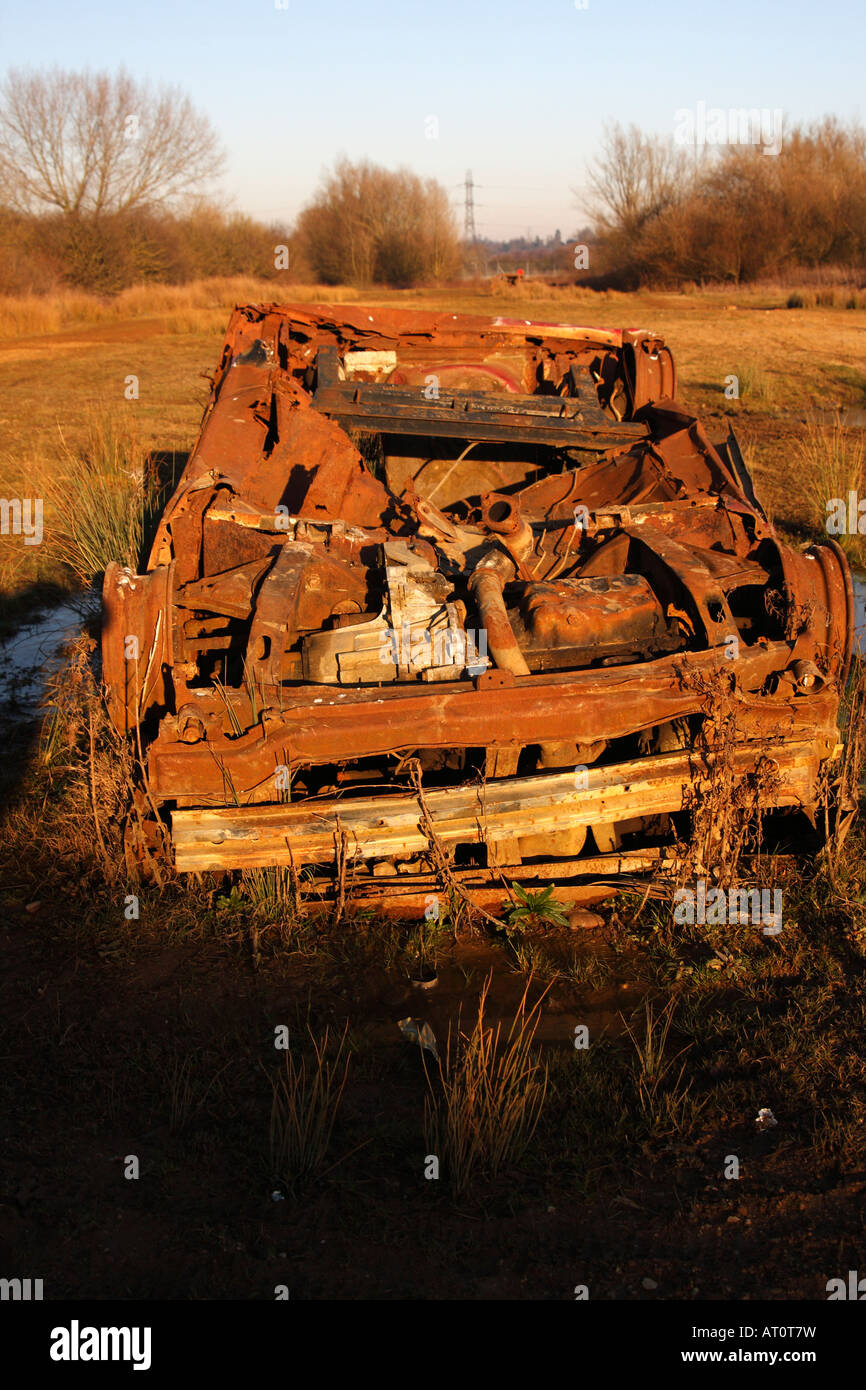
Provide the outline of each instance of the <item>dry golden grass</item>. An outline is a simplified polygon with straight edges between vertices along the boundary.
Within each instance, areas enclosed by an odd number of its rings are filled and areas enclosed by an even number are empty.
[[[833,288],[792,290],[785,305],[790,309],[805,308],[838,307],[853,310],[866,308],[866,292],[861,288],[844,286]]]
[[[182,333],[207,331],[224,325],[230,311],[236,303],[287,301],[311,302],[320,299],[330,302],[344,302],[357,297],[357,290],[346,286],[327,287],[242,277],[204,279],[177,286],[149,282],[129,287],[112,298],[73,289],[44,295],[0,296],[0,340],[53,334],[76,328],[140,318],[166,317],[169,332]]]

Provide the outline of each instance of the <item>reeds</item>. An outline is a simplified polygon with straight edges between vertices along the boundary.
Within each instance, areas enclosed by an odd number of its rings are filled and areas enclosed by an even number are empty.
[[[429,1153],[437,1156],[449,1174],[454,1197],[462,1195],[477,1176],[495,1177],[502,1169],[517,1162],[529,1146],[541,1115],[547,1090],[548,1068],[536,1053],[535,1040],[543,997],[528,1008],[529,981],[506,1033],[501,1022],[490,1026],[484,1017],[492,978],[488,976],[480,992],[476,1019],[469,1031],[449,1032],[445,1049],[439,1060],[438,1072],[429,1078],[430,1090],[425,1109],[425,1140]]]
[[[651,1132],[678,1132],[688,1117],[693,1117],[701,1105],[690,1097],[690,1082],[684,1081],[685,1061],[677,1069],[676,1064],[688,1049],[689,1044],[672,1054],[669,1046],[676,1001],[672,997],[658,1013],[650,1001],[645,1004],[643,1033],[634,1030],[623,1018],[626,1032],[634,1047],[633,1074],[639,1107]]]
[[[279,1075],[271,1080],[273,1091],[270,1127],[270,1159],[273,1178],[287,1187],[320,1174],[327,1156],[334,1126],[347,1079],[350,1057],[347,1041],[348,1024],[332,1052],[329,1029],[319,1038],[307,1028],[312,1054],[291,1048],[285,1051],[283,1067]]]
[[[144,552],[159,493],[158,481],[132,422],[122,419],[116,411],[94,409],[89,416],[86,443],[80,451],[74,451],[63,442],[63,453],[66,465],[60,473],[46,472],[43,485],[50,510],[48,540],[54,556],[87,585],[100,576],[112,559],[138,570],[146,558]]]

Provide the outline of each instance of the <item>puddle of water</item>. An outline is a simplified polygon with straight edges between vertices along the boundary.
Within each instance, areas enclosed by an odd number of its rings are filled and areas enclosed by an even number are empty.
[[[488,1026],[510,1028],[527,986],[527,971],[520,970],[504,947],[485,942],[463,942],[443,950],[438,961],[438,983],[429,990],[418,990],[389,976],[374,986],[371,977],[366,1005],[372,1015],[385,1015],[370,1028],[377,1041],[390,1047],[406,1046],[395,1024],[399,1017],[411,1017],[428,1022],[443,1052],[451,1031],[452,1043],[457,1031],[471,1029],[476,1020],[479,991],[487,978],[491,982],[484,1015]],[[529,993],[530,1006],[544,995],[536,1032],[538,1041],[574,1050],[575,1028],[584,1023],[592,1036],[623,1037],[627,1020],[646,995],[650,986],[635,975],[636,957],[614,959],[595,933],[579,933],[575,936],[560,932],[539,932],[530,938],[543,952],[550,965],[565,969],[576,958],[609,963],[601,983],[578,982],[562,973],[552,982],[537,975]],[[593,937],[591,941],[579,940],[584,934]]]
[[[79,633],[85,621],[93,612],[94,594],[85,593],[57,606],[23,626],[5,642],[0,644],[0,722],[24,724],[31,722],[42,703],[48,680],[62,667],[64,645]]]

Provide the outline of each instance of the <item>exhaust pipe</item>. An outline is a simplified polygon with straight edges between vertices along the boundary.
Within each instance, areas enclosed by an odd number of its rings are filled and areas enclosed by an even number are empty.
[[[491,550],[478,562],[469,580],[468,587],[477,607],[482,628],[486,631],[488,651],[499,668],[517,675],[532,674],[515,637],[504,602],[503,592],[505,584],[516,576],[516,564],[505,552]]]

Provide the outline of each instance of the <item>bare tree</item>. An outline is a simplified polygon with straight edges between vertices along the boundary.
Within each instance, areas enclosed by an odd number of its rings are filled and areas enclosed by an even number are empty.
[[[0,87],[0,201],[17,210],[27,212],[55,210],[72,217],[128,212],[176,201],[216,175],[224,160],[215,129],[177,87],[154,89],[122,70],[115,74],[67,71],[34,72],[12,69]]]
[[[688,182],[690,164],[687,152],[659,137],[645,134],[633,125],[626,130],[617,123],[605,127],[600,155],[588,168],[588,183],[595,202],[593,210],[604,230],[617,232],[627,237],[635,236],[651,218],[657,216],[678,201]]]

